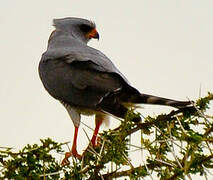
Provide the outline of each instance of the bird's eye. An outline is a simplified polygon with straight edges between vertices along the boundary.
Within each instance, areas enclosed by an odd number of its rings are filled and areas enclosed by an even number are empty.
[[[89,32],[94,28],[90,26],[85,24],[83,24],[81,25],[80,26],[81,31],[85,32],[85,33]]]

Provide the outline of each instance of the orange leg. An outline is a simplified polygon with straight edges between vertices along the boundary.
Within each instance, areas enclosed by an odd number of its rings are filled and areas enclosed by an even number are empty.
[[[92,137],[91,142],[94,148],[97,144],[96,143],[97,136],[99,131],[99,129],[103,121],[103,116],[99,114],[97,114],[95,118],[95,120],[96,126]]]
[[[78,131],[78,127],[75,127],[74,138],[72,148],[70,152],[65,153],[65,157],[62,161],[62,165],[69,164],[69,162],[68,158],[72,156],[77,157],[75,158],[81,159],[81,155],[78,154],[77,149],[77,141]]]
[[[73,156],[78,158],[79,159],[82,157],[78,154],[77,149],[77,141],[78,131],[78,127],[75,127],[75,130],[73,143],[71,151]]]

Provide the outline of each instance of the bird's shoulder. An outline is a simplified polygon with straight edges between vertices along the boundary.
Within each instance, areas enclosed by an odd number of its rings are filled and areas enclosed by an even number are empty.
[[[68,64],[70,65],[73,63],[77,64],[76,63],[88,65],[88,64],[96,70],[103,72],[115,73],[119,75],[128,83],[129,83],[127,79],[116,67],[113,63],[105,54],[98,50],[94,48],[84,44],[78,44],[78,46],[72,46],[48,48],[46,52],[44,53],[43,53],[41,61],[53,60],[57,60],[63,61]]]

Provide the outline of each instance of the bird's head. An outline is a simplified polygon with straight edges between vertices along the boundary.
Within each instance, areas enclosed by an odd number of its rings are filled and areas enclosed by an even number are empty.
[[[53,22],[54,27],[55,25],[56,30],[61,32],[72,36],[75,38],[77,38],[87,43],[90,39],[94,38],[95,39],[99,39],[99,35],[96,29],[96,26],[94,22],[85,19],[72,17],[68,17],[66,18],[58,19],[54,19]]]

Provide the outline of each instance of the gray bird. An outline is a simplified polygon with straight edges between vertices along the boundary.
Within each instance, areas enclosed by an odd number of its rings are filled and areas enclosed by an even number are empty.
[[[75,130],[73,143],[71,151],[66,155],[65,160],[67,160],[70,155],[80,158],[81,157],[77,152],[76,147],[78,128],[80,124],[81,114],[88,115],[95,114],[95,120],[96,126],[91,141],[92,145],[96,146],[96,139],[100,125],[101,125],[104,119],[111,115],[121,118],[124,118],[130,106],[134,106],[137,104],[154,104],[171,106],[177,108],[185,107],[191,104],[189,101],[178,101],[154,96],[140,93],[136,88],[132,87],[125,77],[115,66],[108,57],[98,50],[86,45],[91,38],[99,39],[99,35],[96,29],[96,25],[92,22],[88,20],[79,18],[69,17],[68,18],[58,19],[54,19],[53,22],[55,29],[50,36],[48,43],[47,51],[42,56],[39,66],[39,74],[42,82],[45,88],[51,96],[60,101],[66,109],[75,126]],[[139,121],[141,119],[134,119],[135,121]]]

